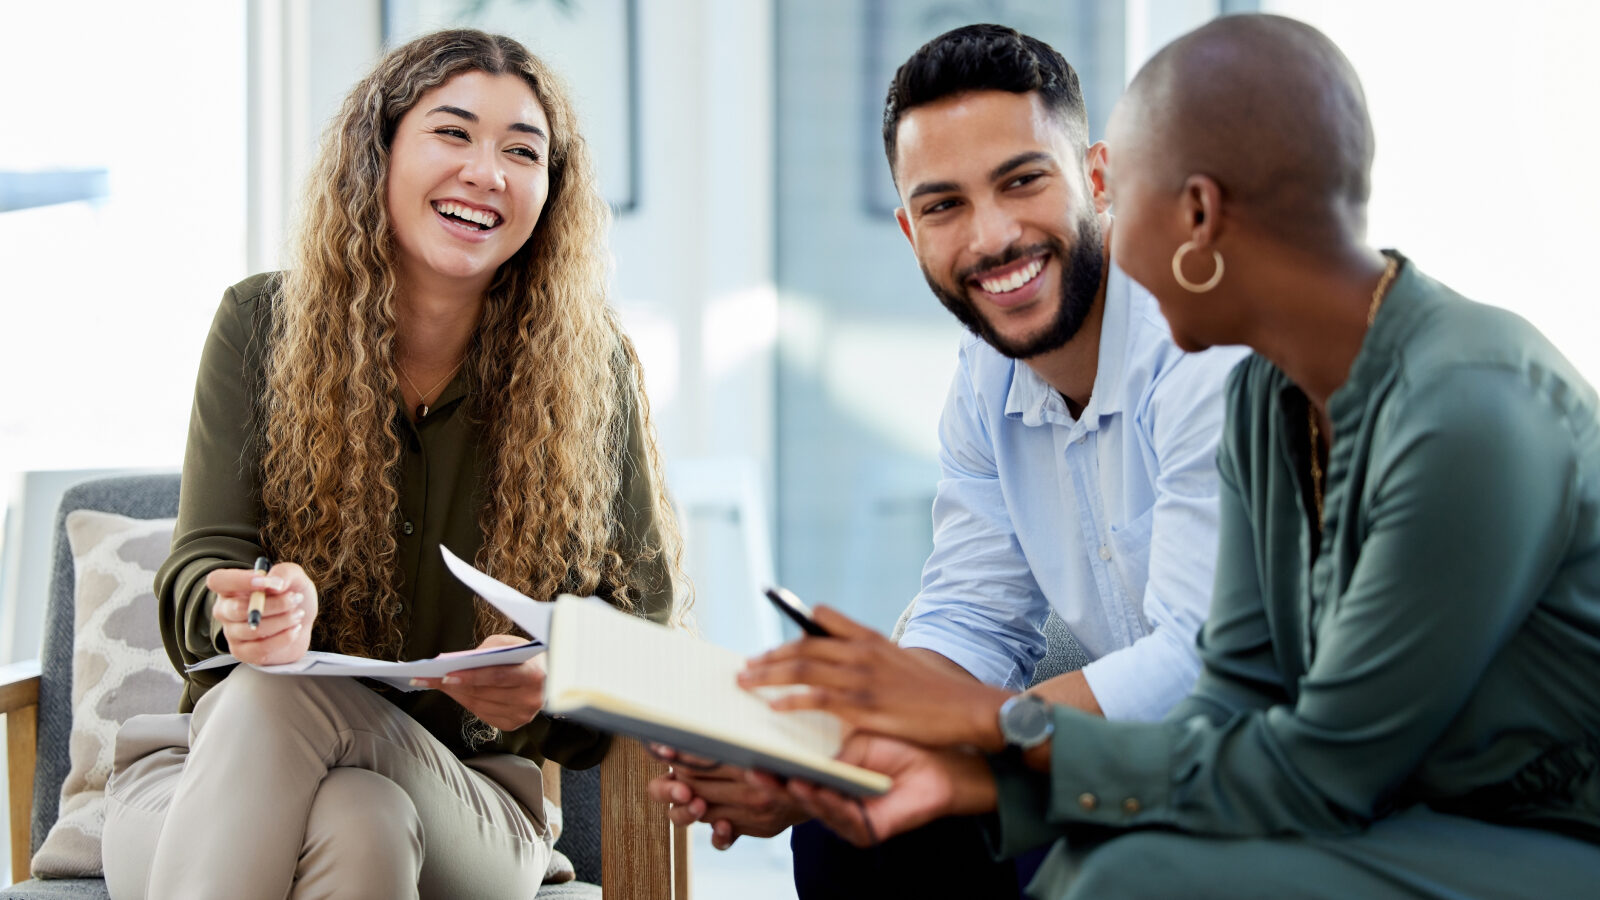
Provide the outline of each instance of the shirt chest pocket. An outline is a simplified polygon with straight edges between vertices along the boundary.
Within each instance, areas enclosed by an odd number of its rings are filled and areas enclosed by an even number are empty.
[[[1136,610],[1140,610],[1145,586],[1147,582],[1154,514],[1153,507],[1122,525],[1110,527],[1108,535],[1112,560],[1120,576],[1127,600]]]

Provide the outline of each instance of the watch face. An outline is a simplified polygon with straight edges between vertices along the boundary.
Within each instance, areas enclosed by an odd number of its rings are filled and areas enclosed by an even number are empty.
[[[1022,694],[1011,698],[1003,705],[1000,718],[1001,730],[1008,743],[1026,749],[1039,745],[1049,738],[1053,730],[1053,724],[1047,704],[1039,698],[1030,694]]]

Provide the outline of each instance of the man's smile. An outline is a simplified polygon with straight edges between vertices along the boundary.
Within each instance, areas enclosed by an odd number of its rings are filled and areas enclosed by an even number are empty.
[[[1035,298],[1042,286],[1044,274],[1052,255],[1045,251],[980,271],[966,278],[965,282],[968,287],[992,304],[1004,307],[1018,306]]]
[[[997,294],[1009,293],[1018,289],[1038,276],[1043,269],[1046,259],[1043,255],[1034,258],[993,269],[974,279],[984,291]]]

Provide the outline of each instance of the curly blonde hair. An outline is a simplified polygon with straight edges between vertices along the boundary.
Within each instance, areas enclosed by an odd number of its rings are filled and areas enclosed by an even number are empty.
[[[399,120],[430,90],[467,71],[517,75],[529,85],[551,124],[548,199],[532,236],[495,274],[462,370],[471,383],[470,413],[483,429],[488,474],[479,521],[484,540],[475,562],[489,573],[537,599],[565,592],[602,595],[621,608],[632,609],[642,589],[637,564],[664,554],[673,584],[681,584],[681,543],[665,491],[638,358],[607,302],[606,233],[609,215],[565,88],[544,64],[513,39],[471,30],[428,34],[390,52],[346,98],[309,176],[301,223],[275,305],[262,400],[263,543],[282,558],[299,561],[319,588],[318,646],[395,659],[403,645],[402,603],[395,583],[401,442],[395,425],[397,250],[385,201],[390,145]],[[637,402],[659,529],[645,547],[625,546],[615,505],[627,458],[628,407]],[[479,637],[512,630],[509,621],[479,598],[475,626]]]

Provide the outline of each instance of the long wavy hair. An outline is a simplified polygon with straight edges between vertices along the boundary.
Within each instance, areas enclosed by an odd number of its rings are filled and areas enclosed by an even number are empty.
[[[390,147],[398,123],[426,92],[467,71],[514,75],[527,82],[550,122],[549,193],[531,238],[495,274],[462,369],[469,382],[469,412],[485,439],[480,451],[489,462],[478,521],[484,538],[476,565],[531,596],[547,599],[562,591],[600,595],[629,610],[647,588],[639,563],[662,556],[675,591],[681,579],[681,542],[665,490],[638,357],[607,302],[606,234],[609,216],[566,89],[546,66],[515,40],[468,29],[427,34],[390,52],[346,98],[309,176],[300,225],[275,303],[262,399],[263,542],[282,558],[299,562],[319,587],[318,646],[392,659],[402,651],[404,624],[396,577],[401,442],[395,421],[398,266],[386,200]],[[624,543],[617,500],[626,458],[629,407],[635,404],[642,427],[658,529],[642,546]],[[474,626],[479,638],[513,629],[509,621],[479,598]]]

